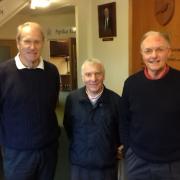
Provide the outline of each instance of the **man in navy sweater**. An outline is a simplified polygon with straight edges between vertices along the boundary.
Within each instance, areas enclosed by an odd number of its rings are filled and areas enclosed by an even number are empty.
[[[59,91],[59,74],[57,68],[52,64],[42,59],[41,52],[44,41],[44,35],[42,29],[39,24],[32,22],[28,22],[19,26],[16,39],[19,52],[16,57],[0,64],[0,142],[2,147],[3,157],[3,163],[5,178],[7,180],[53,180],[57,159],[58,139],[60,132],[55,112]]]
[[[125,148],[125,155],[128,180],[180,180],[180,71],[173,69],[167,65],[167,61],[171,54],[170,40],[167,34],[153,31],[149,31],[144,35],[141,44],[141,52],[145,66],[145,69],[131,76],[125,81],[122,98],[123,100],[123,125],[122,129],[123,133],[123,141]]]

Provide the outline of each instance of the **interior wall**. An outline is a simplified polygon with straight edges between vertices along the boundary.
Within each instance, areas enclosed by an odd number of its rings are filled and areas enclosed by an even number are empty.
[[[78,87],[79,87],[83,86],[82,82],[81,73],[81,66],[84,60],[91,56],[91,51],[90,43],[91,39],[91,32],[92,28],[90,22],[91,24],[90,18],[91,20],[91,0],[79,0],[76,2],[75,11],[75,18],[77,30],[76,29],[76,34],[77,42],[76,40],[77,54],[77,71],[78,83]]]
[[[86,58],[93,57],[100,59],[104,63],[106,72],[105,85],[106,86],[120,94],[121,94],[124,81],[127,78],[128,74],[129,59],[128,54],[129,54],[128,49],[128,9],[129,3],[128,1],[120,0],[111,1],[107,0],[79,0],[78,2],[76,11],[77,13],[76,19],[78,24],[77,34],[78,44],[78,79],[81,79],[80,68],[81,64]],[[117,36],[113,38],[113,41],[103,41],[99,38],[98,27],[98,5],[105,4],[112,2],[116,2],[116,12]],[[79,81],[77,85],[82,86],[82,81]]]
[[[75,17],[74,13],[66,13],[68,14],[63,14],[57,15],[59,14],[43,15],[27,15],[17,14],[16,16],[6,23],[1,27],[0,28],[0,39],[15,39],[16,35],[17,26],[25,22],[30,21],[34,21],[40,23],[42,26],[46,36],[46,38],[44,46],[42,53],[43,59],[44,57],[47,61],[48,60],[50,59],[49,50],[49,40],[59,39],[64,38],[73,37],[76,35],[72,34],[65,33],[63,34],[59,34],[55,36],[48,36],[47,31],[50,30],[60,29],[68,27],[74,27],[75,25]]]
[[[46,17],[37,16],[17,15],[11,20],[2,27],[0,29],[0,38],[6,39],[14,39],[16,34],[16,29],[18,25],[27,21],[36,21],[41,23],[45,29],[49,27],[53,27],[76,26],[77,28],[76,36],[77,40],[77,61],[78,83],[78,87],[81,87],[83,85],[81,79],[81,66],[84,60],[90,57],[98,58],[103,61],[106,70],[106,74],[105,85],[109,88],[121,94],[124,81],[128,75],[129,60],[128,53],[128,37],[128,7],[129,1],[119,0],[109,1],[111,0],[75,0],[75,19],[74,14]],[[112,2],[116,2],[117,36],[113,38],[113,41],[103,41],[99,38],[98,31],[98,11],[97,6],[103,4]],[[47,49],[49,45],[47,41],[44,48],[43,57],[48,59],[49,55]]]
[[[122,89],[124,81],[128,75],[128,59],[129,61],[128,53],[129,55],[128,48],[128,1],[121,0],[117,0],[116,3],[116,13],[117,35],[118,36],[114,37],[113,41],[102,41],[102,40],[98,35],[98,26],[97,19],[98,15],[97,12],[92,14],[93,19],[92,22],[93,31],[92,37],[93,41],[92,42],[93,56],[98,57],[98,58],[103,60],[104,64],[105,64],[106,74],[105,84],[112,89],[117,92],[121,94]],[[97,9],[97,6],[101,4],[109,3],[109,1],[96,0],[96,1],[93,5],[93,9]]]

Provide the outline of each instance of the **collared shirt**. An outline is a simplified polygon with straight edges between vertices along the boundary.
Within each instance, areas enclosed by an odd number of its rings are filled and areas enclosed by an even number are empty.
[[[94,97],[89,94],[87,90],[86,89],[86,93],[89,99],[93,106],[94,105],[95,105],[97,101],[101,96],[103,92],[104,88],[104,86],[102,90],[100,93],[99,93]]]
[[[17,69],[22,69],[29,68],[25,66],[21,61],[19,57],[19,52],[15,57],[15,62]],[[44,58],[40,57],[40,61],[37,67],[35,67],[43,70],[44,70],[44,64],[43,59]]]
[[[162,71],[158,76],[157,79],[160,79],[164,77],[169,71],[169,67],[167,64]],[[144,68],[144,73],[147,79],[154,80],[149,74],[148,71],[147,67]]]

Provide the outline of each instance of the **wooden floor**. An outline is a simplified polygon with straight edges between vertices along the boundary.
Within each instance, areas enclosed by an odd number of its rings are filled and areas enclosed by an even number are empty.
[[[59,149],[59,154],[57,167],[56,171],[55,178],[54,180],[69,180],[69,164],[68,149],[68,145],[69,145],[67,137],[65,133],[65,131],[62,127],[62,131],[61,136],[59,140],[60,144]]]
[[[65,131],[63,127],[63,121],[64,107],[66,98],[68,94],[68,92],[60,92],[60,96],[58,106],[57,104],[56,112],[58,120],[58,122],[61,128],[61,135],[59,141],[59,152],[58,163],[56,171],[55,178],[54,180],[69,180],[69,165],[68,152],[68,148],[69,144]]]

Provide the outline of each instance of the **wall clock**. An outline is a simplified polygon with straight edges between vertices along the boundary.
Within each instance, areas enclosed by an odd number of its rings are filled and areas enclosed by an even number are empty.
[[[172,18],[174,14],[175,4],[175,0],[155,0],[155,5],[154,10],[155,16],[159,24],[163,26],[169,23]]]

